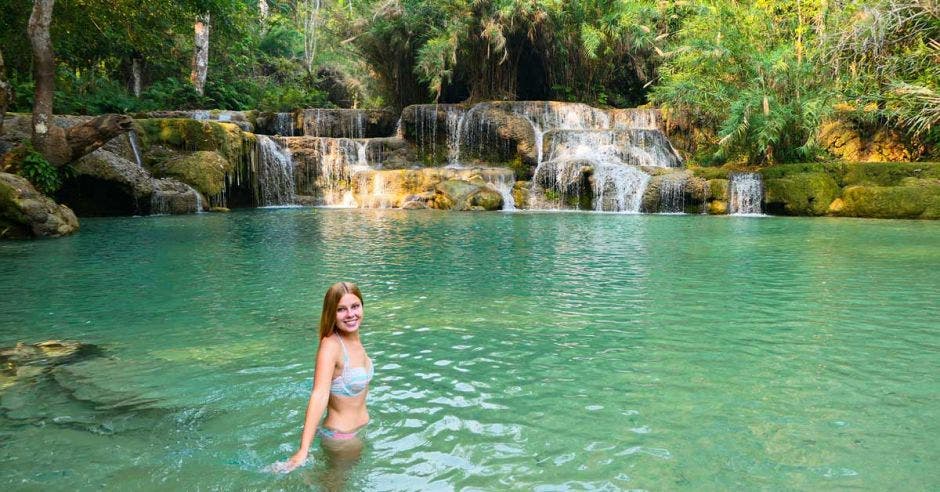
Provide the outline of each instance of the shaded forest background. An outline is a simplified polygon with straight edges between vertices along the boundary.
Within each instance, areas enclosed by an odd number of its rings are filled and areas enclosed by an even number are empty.
[[[184,0],[173,2],[141,2],[126,0],[57,0],[51,28],[57,63],[54,109],[59,114],[123,113],[164,109],[211,109],[284,111],[305,107],[401,108],[410,104],[468,102],[497,99],[578,101],[598,106],[627,107],[650,104],[664,109],[670,127],[691,136],[700,161],[719,163],[736,157],[760,164],[818,158],[817,132],[824,122],[836,116],[867,132],[892,126],[918,146],[936,149],[940,139],[940,6],[936,0],[631,1],[471,0]],[[33,102],[32,56],[25,32],[33,2],[0,0],[0,44],[12,95],[9,110],[29,113]],[[204,88],[192,83],[197,19],[209,25],[208,71]]]

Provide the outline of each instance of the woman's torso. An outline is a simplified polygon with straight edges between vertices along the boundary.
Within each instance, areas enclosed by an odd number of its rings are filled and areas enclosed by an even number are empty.
[[[366,400],[368,392],[368,385],[371,380],[374,370],[372,362],[367,356],[361,345],[355,346],[350,350],[340,337],[336,336],[342,347],[342,352],[339,365],[335,368],[328,405],[328,412],[322,426],[341,431],[352,431],[368,423],[369,417],[366,405]]]

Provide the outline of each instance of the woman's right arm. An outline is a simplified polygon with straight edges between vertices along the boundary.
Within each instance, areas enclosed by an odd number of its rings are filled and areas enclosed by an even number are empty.
[[[330,394],[330,386],[332,381],[338,353],[336,344],[328,342],[325,338],[320,344],[317,355],[313,387],[306,411],[301,439],[300,448],[288,461],[286,472],[304,464],[306,460],[318,425],[326,409]]]

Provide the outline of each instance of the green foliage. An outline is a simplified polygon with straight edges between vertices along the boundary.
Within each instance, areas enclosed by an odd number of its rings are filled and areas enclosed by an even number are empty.
[[[25,154],[19,165],[18,174],[30,181],[39,191],[45,194],[52,194],[60,188],[63,180],[59,170],[45,159],[42,154],[30,146],[27,146]]]

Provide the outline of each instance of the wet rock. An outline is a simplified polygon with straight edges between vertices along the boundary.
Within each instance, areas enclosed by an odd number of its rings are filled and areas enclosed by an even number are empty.
[[[905,181],[902,186],[848,186],[842,192],[843,208],[836,213],[841,216],[883,218],[940,219],[940,181],[932,179],[918,179],[914,178]]]
[[[201,212],[204,200],[197,190],[187,184],[171,179],[159,179],[154,181],[154,192],[151,199],[150,214],[168,214],[172,215],[189,214]]]
[[[16,175],[0,172],[0,238],[21,238],[58,237],[75,233],[79,228],[78,220],[72,210],[66,205],[58,204],[50,198],[38,192],[26,179]]]
[[[149,213],[150,200],[154,190],[152,177],[145,169],[130,161],[103,149],[99,149],[73,164],[75,175],[65,181],[56,196],[59,200],[73,208],[79,216],[88,216],[140,215]]]
[[[49,340],[33,344],[18,343],[12,347],[0,348],[0,368],[8,375],[36,374],[35,368],[41,368],[70,363],[100,354],[100,350],[97,346],[74,341]]]
[[[299,115],[296,119],[303,131],[303,136],[342,138],[365,138],[388,137],[394,136],[397,120],[396,116],[390,112],[382,110],[342,109],[330,109],[316,108],[299,110]]]
[[[190,185],[205,196],[214,196],[223,192],[225,188],[225,175],[234,171],[234,165],[217,151],[197,151],[187,155],[182,155],[154,165],[152,169],[155,176],[160,177],[171,177]]]
[[[806,173],[796,174],[781,178],[764,180],[764,209],[768,214],[783,215],[817,216],[826,214],[830,204],[840,195],[840,189],[837,183],[828,173]]]

